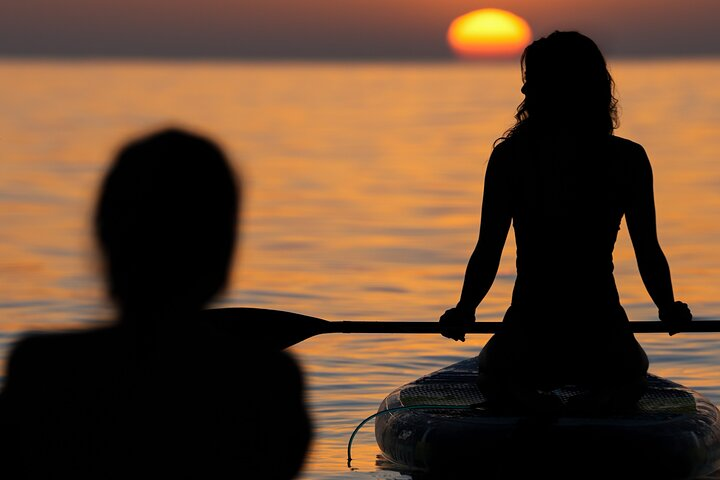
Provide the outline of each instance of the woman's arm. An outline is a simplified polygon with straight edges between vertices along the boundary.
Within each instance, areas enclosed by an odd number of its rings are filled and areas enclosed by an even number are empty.
[[[482,206],[480,230],[478,240],[467,266],[460,300],[457,308],[467,311],[474,311],[491,288],[498,270],[503,250],[511,224],[510,196],[504,172],[507,166],[502,164],[505,160],[502,154],[497,154],[495,149],[488,163],[486,174]]]
[[[644,284],[653,301],[658,308],[660,318],[668,323],[672,334],[676,332],[682,323],[689,321],[692,317],[686,305],[680,302],[675,302],[669,265],[658,241],[654,200],[652,169],[647,155],[642,147],[638,145],[630,160],[633,166],[633,177],[630,186],[631,190],[626,208],[626,221],[636,257],[639,271]]]
[[[494,149],[487,166],[484,187],[479,238],[467,266],[460,300],[456,307],[447,311],[440,319],[444,336],[463,341],[467,326],[473,323],[475,310],[491,288],[498,270],[503,248],[510,228],[512,218],[511,214],[509,184],[506,173],[508,168],[507,147],[500,145]]]

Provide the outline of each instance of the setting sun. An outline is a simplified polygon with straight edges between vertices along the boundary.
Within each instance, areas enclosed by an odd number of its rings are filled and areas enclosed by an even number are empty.
[[[532,39],[531,29],[524,19],[510,12],[492,8],[487,8],[473,11],[457,18],[450,25],[447,36],[448,42],[453,51],[458,57],[471,59],[476,58],[499,58],[519,55]]]

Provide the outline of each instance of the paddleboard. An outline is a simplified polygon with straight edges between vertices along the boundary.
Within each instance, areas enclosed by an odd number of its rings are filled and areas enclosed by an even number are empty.
[[[518,413],[497,413],[487,408],[469,407],[483,403],[485,399],[476,384],[477,361],[475,357],[454,364],[413,381],[393,391],[380,405],[375,422],[375,435],[383,455],[401,471],[413,472],[423,478],[545,478],[607,478],[676,479],[720,478],[716,472],[720,471],[720,412],[709,400],[694,390],[655,375],[648,375],[649,388],[639,402],[636,412],[593,416],[535,416]],[[582,392],[577,388],[570,386],[553,391],[564,402]]]

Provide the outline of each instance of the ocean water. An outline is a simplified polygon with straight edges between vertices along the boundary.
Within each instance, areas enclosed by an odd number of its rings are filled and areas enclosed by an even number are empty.
[[[393,63],[338,63],[76,62],[3,60],[0,69],[0,370],[12,342],[25,331],[96,325],[113,319],[105,298],[89,221],[101,177],[116,149],[130,137],[160,126],[178,125],[198,130],[220,141],[242,173],[245,195],[241,239],[232,281],[218,305],[270,308],[298,312],[333,320],[410,320],[431,322],[457,301],[467,260],[476,240],[485,163],[494,140],[512,123],[512,115],[521,98],[519,69],[515,64]],[[676,296],[689,303],[697,318],[720,318],[720,78],[720,59],[610,61],[622,108],[620,135],[644,144],[653,164],[660,240],[671,266]],[[355,437],[351,467],[345,460],[350,433],[395,387],[480,351],[488,336],[476,335],[459,344],[435,335],[331,335],[313,337],[291,349],[307,374],[308,402],[315,426],[315,439],[302,476],[303,480],[405,478],[379,461],[371,422]],[[701,333],[675,335],[647,334],[637,336],[651,358],[651,371],[694,388],[720,404],[720,334]],[[615,251],[616,276],[623,304],[632,320],[656,319],[656,312],[639,276],[624,224]],[[514,276],[514,241],[510,236],[494,287],[478,311],[479,320],[500,320],[509,303]]]

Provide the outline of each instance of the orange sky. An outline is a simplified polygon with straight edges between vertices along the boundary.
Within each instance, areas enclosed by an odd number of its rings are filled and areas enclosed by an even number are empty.
[[[557,29],[577,29],[593,37],[608,53],[633,55],[720,54],[720,30],[715,27],[720,14],[720,3],[716,0],[694,0],[690,3],[673,0],[545,0],[498,0],[488,4],[472,0],[178,0],[156,2],[142,0],[25,0],[5,3],[0,16],[0,55],[83,55],[253,57],[324,58],[386,57],[397,58],[441,57],[450,55],[445,40],[446,27],[457,16],[477,8],[492,7],[507,9],[526,18],[536,34],[542,35]]]

